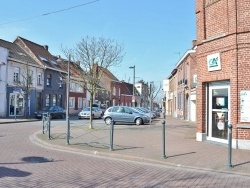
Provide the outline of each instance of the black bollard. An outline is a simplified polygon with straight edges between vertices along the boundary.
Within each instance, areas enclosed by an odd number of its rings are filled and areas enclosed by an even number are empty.
[[[110,151],[113,151],[113,143],[114,129],[114,122],[112,119],[110,126]]]
[[[233,167],[232,162],[232,126],[230,123],[228,126],[228,167],[231,168]]]
[[[165,120],[163,120],[162,123],[162,137],[163,149],[163,153],[162,158],[165,159],[166,159],[165,148]]]

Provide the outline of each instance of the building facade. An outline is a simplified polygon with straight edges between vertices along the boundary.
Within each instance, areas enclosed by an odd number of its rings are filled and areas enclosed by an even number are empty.
[[[227,127],[229,123],[233,125],[233,145],[235,148],[250,149],[250,131],[249,127],[250,121],[250,80],[248,79],[250,75],[249,71],[250,67],[250,13],[249,0],[236,0],[232,1],[224,0],[196,0],[197,45],[197,77],[198,81],[197,90],[197,141],[210,140],[218,142],[227,143],[228,130]]]

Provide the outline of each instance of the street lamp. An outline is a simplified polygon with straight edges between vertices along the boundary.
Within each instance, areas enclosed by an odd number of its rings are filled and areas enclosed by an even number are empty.
[[[128,67],[131,69],[133,69],[133,94],[132,103],[133,105],[131,106],[135,107],[135,65],[133,66]]]

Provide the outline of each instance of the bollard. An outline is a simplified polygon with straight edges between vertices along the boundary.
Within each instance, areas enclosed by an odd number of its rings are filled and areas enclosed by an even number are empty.
[[[112,119],[110,126],[110,151],[113,151],[113,143],[114,129],[114,122]]]
[[[234,167],[232,165],[232,125],[230,124],[228,124],[228,167],[230,168]]]
[[[69,116],[67,116],[67,145],[69,145],[70,133],[70,123]]]
[[[50,115],[51,114],[47,113],[47,123],[48,127],[47,125],[48,135],[48,139],[50,140],[51,139],[50,130],[51,124]]]
[[[45,128],[45,114],[43,112],[42,122],[43,120],[43,131],[42,129],[43,134],[45,134],[44,130]]]
[[[165,159],[166,159],[165,148],[165,122],[163,119],[162,124],[162,137],[163,149],[163,153],[162,158]]]

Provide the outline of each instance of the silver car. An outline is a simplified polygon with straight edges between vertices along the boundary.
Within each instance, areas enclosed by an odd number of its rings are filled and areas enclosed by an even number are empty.
[[[115,106],[108,108],[105,112],[103,118],[106,124],[110,125],[112,121],[116,122],[127,123],[135,123],[136,125],[140,125],[145,123],[149,123],[150,120],[148,116],[144,114],[137,112],[133,110],[129,107],[125,106]]]
[[[78,113],[78,118],[81,119],[89,119],[90,117],[90,107],[87,107],[85,108],[81,111]],[[95,118],[102,118],[102,113],[101,109],[94,107],[92,107],[92,117]]]

